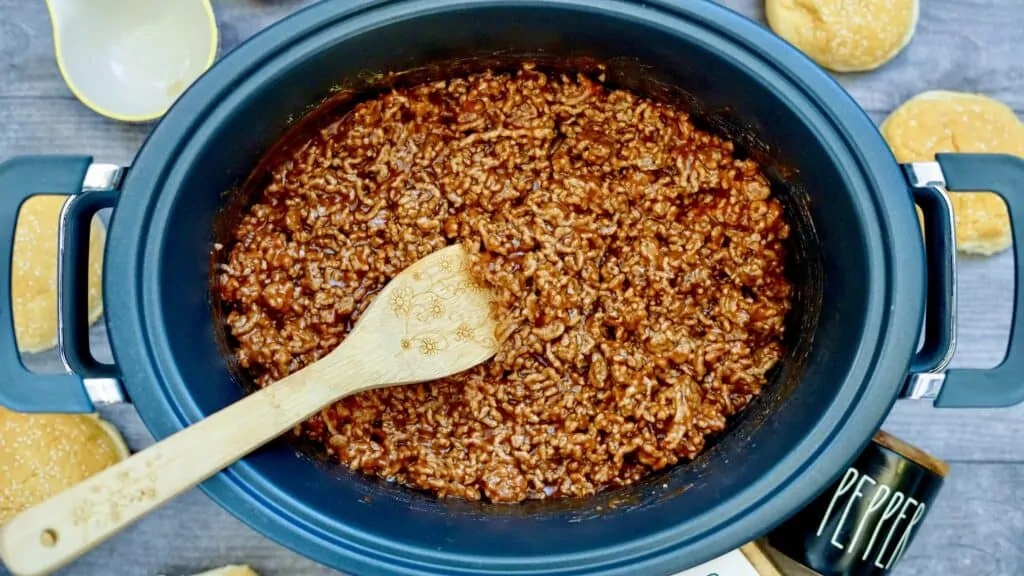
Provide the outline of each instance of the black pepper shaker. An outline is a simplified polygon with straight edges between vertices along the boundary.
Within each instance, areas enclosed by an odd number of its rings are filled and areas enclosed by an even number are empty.
[[[821,494],[809,505],[782,524],[767,537],[772,548],[804,566],[825,576],[874,576],[888,573],[904,553],[919,528],[941,487],[948,470],[947,464],[880,430],[868,446],[831,487]]]

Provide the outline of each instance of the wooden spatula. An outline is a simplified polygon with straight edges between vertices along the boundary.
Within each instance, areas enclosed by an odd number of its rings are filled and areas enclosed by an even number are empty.
[[[69,563],[148,513],[285,432],[326,405],[348,395],[381,387],[429,381],[466,370],[492,357],[497,347],[488,291],[475,283],[467,271],[468,255],[457,245],[437,251],[413,264],[391,281],[377,296],[340,346],[322,359],[183,430],[10,520],[0,528],[0,554],[9,571],[21,576],[47,574]]]

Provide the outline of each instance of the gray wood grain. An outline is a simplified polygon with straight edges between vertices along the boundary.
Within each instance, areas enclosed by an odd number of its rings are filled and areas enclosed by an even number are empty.
[[[861,106],[870,112],[888,113],[906,99],[922,91],[938,89],[978,92],[1000,99],[1018,111],[1024,110],[1024,59],[1020,59],[1020,44],[1024,36],[1024,8],[1019,0],[921,0],[919,22],[913,41],[894,59],[879,69],[865,73],[836,75],[837,79],[855,98]],[[722,3],[756,20],[764,21],[762,0],[726,0]]]
[[[39,98],[72,97],[54,63],[54,50],[49,18],[44,2],[26,2],[22,0],[0,0],[0,78],[5,79],[0,85],[0,97],[28,97]],[[227,0],[213,2],[220,37],[221,55],[255,33],[297,9],[313,2],[306,0],[262,1]]]
[[[1002,575],[1021,574],[1024,561],[1024,465],[1018,463],[1008,464],[957,464],[951,466],[950,474],[931,512],[923,524],[920,533],[895,572],[899,574],[937,575],[941,574]]]
[[[1006,575],[1020,574],[1024,561],[1024,462],[994,463],[954,462],[941,493],[922,525],[920,533],[894,572],[899,576],[949,574]],[[217,507],[197,490],[192,490],[94,551],[62,573],[68,575],[144,574],[177,576],[228,563],[248,562],[266,576],[317,576],[337,573],[291,553],[251,530]],[[103,416],[119,424],[131,448],[136,450],[149,445],[151,440],[131,406],[103,407]]]
[[[947,483],[921,533],[896,571],[900,575],[960,574],[1024,574],[1024,406],[998,410],[940,410],[919,402],[899,402],[886,421],[884,429],[954,464]],[[1024,63],[1020,47],[1024,41],[1024,5],[1021,0],[922,0],[919,26],[913,42],[894,61],[871,73],[843,75],[836,77],[877,123],[904,100],[924,90],[943,89],[985,93],[1004,101],[1019,112],[1024,110]],[[95,115],[72,97],[56,69],[47,12],[42,1],[0,0],[0,158],[29,153],[88,153],[101,161],[129,164],[151,126],[121,124]],[[214,505],[194,489],[65,570],[65,574],[127,575],[184,574],[226,563],[250,563],[266,575],[334,574],[261,537]],[[1013,289],[1012,258],[1007,252],[992,258],[960,260],[960,342],[954,366],[985,367],[997,364],[1005,351]],[[222,54],[273,22],[306,4],[309,0],[215,0]],[[135,450],[153,442],[131,405],[104,407],[102,413],[120,427]],[[762,0],[726,0],[722,3],[758,21],[763,21]],[[32,359],[33,366],[54,366],[55,356],[43,354]],[[104,332],[101,325],[93,331],[93,341],[105,347]]]

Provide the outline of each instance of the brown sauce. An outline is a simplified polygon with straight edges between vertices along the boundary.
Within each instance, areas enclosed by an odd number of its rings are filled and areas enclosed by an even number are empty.
[[[510,503],[526,499],[587,496],[605,488],[632,484],[652,472],[691,458],[762,390],[766,372],[780,360],[784,316],[790,308],[791,288],[784,275],[784,241],[790,231],[757,163],[734,157],[732,143],[696,129],[684,112],[587,78],[544,74],[527,65],[514,74],[487,73],[398,89],[361,104],[271,165],[271,178],[235,229],[216,279],[239,364],[263,387],[324,356],[340,343],[376,292],[407,265],[446,245],[461,241],[473,254],[474,274],[493,291],[503,312],[498,338],[504,343],[494,360],[454,377],[425,384],[372,391],[338,402],[302,425],[301,433],[320,443],[330,456],[351,468],[443,495]]]

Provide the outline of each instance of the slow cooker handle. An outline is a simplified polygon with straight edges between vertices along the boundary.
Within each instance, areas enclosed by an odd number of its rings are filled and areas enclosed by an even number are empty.
[[[11,284],[13,247],[16,223],[21,205],[30,197],[36,195],[76,195],[81,192],[92,158],[87,156],[27,156],[14,158],[0,164],[0,231],[7,235],[7,242],[0,241],[0,404],[17,411],[28,412],[57,412],[72,413],[93,412],[93,406],[87,393],[81,376],[74,374],[37,374],[29,371],[22,362],[18,350],[14,328],[12,309],[13,305]]]
[[[919,165],[911,164],[904,167],[912,187],[915,202],[921,209],[924,218],[925,232],[924,237],[927,262],[927,285],[925,335],[922,346],[911,362],[910,370],[913,378],[919,375],[940,372],[947,367],[955,351],[956,319],[956,281],[955,242],[952,207],[946,194],[941,190],[928,184],[929,174],[916,171]]]
[[[947,189],[960,192],[991,191],[1000,195],[1007,203],[1012,229],[1015,270],[1014,308],[1006,359],[998,366],[991,369],[953,369],[946,372],[944,382],[935,402],[938,407],[1000,407],[1013,405],[1024,401],[1024,159],[1009,155],[989,154],[938,154],[936,158],[944,175]]]
[[[65,203],[61,216],[59,230],[58,299],[58,348],[63,362],[72,372],[86,378],[118,378],[119,373],[115,365],[99,362],[92,354],[89,344],[88,274],[91,221],[99,210],[115,206],[120,191],[108,188],[74,196]]]

